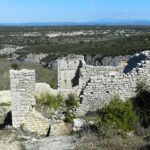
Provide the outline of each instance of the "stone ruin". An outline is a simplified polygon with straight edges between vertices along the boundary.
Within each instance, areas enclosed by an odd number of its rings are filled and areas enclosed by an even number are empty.
[[[84,57],[79,55],[73,56],[69,55],[71,56],[61,58],[56,61],[57,65],[57,79],[58,89],[71,89],[76,86],[79,85],[79,69],[80,69],[82,64],[86,62],[84,62]]]
[[[83,56],[71,56],[63,58],[57,60],[58,85],[57,93],[66,93],[66,90],[70,92],[78,94],[80,98],[80,103],[77,109],[77,115],[84,115],[90,111],[94,111],[102,107],[106,104],[115,96],[119,96],[123,100],[125,100],[136,95],[136,88],[138,83],[143,82],[150,83],[150,51],[146,51],[135,55],[131,57],[129,61],[127,66],[121,67],[123,66],[112,67],[114,66],[91,66],[86,64]],[[35,71],[31,70],[24,70],[18,71],[14,70],[10,70],[11,96],[12,118],[13,126],[16,128],[23,126],[30,131],[38,133],[45,136],[47,131],[51,123],[39,113],[35,109],[35,94]]]
[[[12,121],[13,127],[17,128],[21,127],[29,131],[38,133],[38,134],[42,135],[46,135],[49,127],[50,125],[49,120],[45,118],[39,113],[35,110],[35,103],[36,105],[35,96],[35,71],[31,70],[24,70],[18,71],[14,70],[10,70],[10,77],[11,97],[11,103],[12,117]]]
[[[76,87],[78,89],[80,100],[80,105],[78,109],[77,107],[77,114],[82,115],[83,115],[90,111],[94,111],[105,106],[114,96],[118,96],[123,100],[125,100],[134,96],[135,97],[137,84],[141,82],[145,82],[149,84],[150,82],[150,51],[146,51],[138,54],[133,55],[128,61],[127,63],[123,62],[126,66],[121,65],[116,67],[110,66],[91,66],[86,64],[84,60],[83,56],[78,56],[71,58],[71,57],[59,59],[58,63],[62,65],[58,65],[58,80],[59,84],[59,88],[70,88],[74,89]],[[75,87],[73,82],[76,77],[76,83]]]

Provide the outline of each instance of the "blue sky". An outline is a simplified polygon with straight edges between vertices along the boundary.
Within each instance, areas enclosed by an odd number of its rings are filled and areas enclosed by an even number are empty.
[[[78,22],[91,21],[100,19],[105,18],[126,19],[145,19],[150,20],[150,0],[0,0],[0,23],[7,23],[38,22],[54,22],[71,21]]]

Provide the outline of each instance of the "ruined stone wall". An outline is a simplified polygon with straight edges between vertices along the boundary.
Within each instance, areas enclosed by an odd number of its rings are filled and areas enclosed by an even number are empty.
[[[112,73],[117,73],[115,72],[121,73],[123,72],[123,68],[118,66],[119,67],[107,66],[97,66],[85,65],[81,68],[80,69],[80,73],[79,86],[81,89],[85,87],[87,83],[88,83],[91,76],[101,75],[105,75],[104,76],[111,72]]]
[[[133,69],[130,73],[126,74],[119,72],[111,72],[104,74],[95,75],[91,76],[89,81],[86,86],[83,90],[83,92],[81,96],[82,100],[82,102],[80,105],[80,106],[77,111],[79,115],[87,113],[89,111],[95,111],[96,109],[104,107],[104,105],[108,103],[114,96],[118,96],[123,100],[125,100],[134,96],[135,96],[136,92],[136,88],[138,83],[143,82],[150,83],[150,60],[146,60],[148,61],[144,61],[139,65],[140,67]]]
[[[35,72],[31,70],[24,70],[20,71],[10,70],[10,78],[11,96],[11,100],[12,118],[13,126],[17,128],[18,127],[24,122],[25,118],[35,105],[35,97],[34,99],[35,91]]]
[[[67,56],[69,57],[64,57],[60,59],[57,60],[57,71],[58,77],[57,75],[58,85],[58,89],[72,89],[73,87],[74,82],[76,84],[75,82],[77,82],[75,78],[77,75],[78,77],[78,68],[80,67],[81,63],[84,63],[84,57],[82,56]]]
[[[49,123],[48,119],[45,118],[39,113],[34,108],[36,103],[35,98],[35,71],[33,70],[24,70],[26,69],[18,71],[16,70],[10,70],[10,78],[11,96],[11,101],[12,119],[13,127],[17,128],[22,127],[31,132],[35,132],[41,135],[46,135],[49,127]]]
[[[28,130],[33,132],[37,132],[41,134],[45,134],[48,129],[49,125],[49,121],[34,109],[35,103],[36,105],[35,98],[35,89],[37,93],[42,93],[46,92],[54,94],[61,93],[64,95],[69,92],[70,93],[74,92],[75,93],[80,93],[81,100],[81,104],[77,110],[77,113],[81,115],[86,113],[89,111],[94,111],[102,107],[107,103],[115,96],[119,96],[123,100],[125,100],[136,95],[136,88],[138,83],[143,82],[150,83],[150,50],[143,54],[148,57],[144,57],[144,61],[140,59],[140,64],[137,60],[133,67],[130,63],[126,66],[131,68],[130,72],[123,73],[123,67],[118,67],[102,66],[98,67],[90,66],[85,64],[83,56],[76,56],[72,57],[64,58],[57,60],[58,80],[58,89],[56,90],[52,89],[48,86],[44,84],[40,84],[35,87],[35,71],[31,70],[22,70],[20,71],[10,70],[11,96],[12,116],[13,126],[17,128],[24,124]],[[73,81],[78,81],[77,86],[73,87]]]

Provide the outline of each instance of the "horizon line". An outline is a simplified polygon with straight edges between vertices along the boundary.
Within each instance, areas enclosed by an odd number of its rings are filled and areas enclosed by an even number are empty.
[[[104,21],[102,20],[108,21],[106,20],[110,21],[108,20],[121,21],[150,21],[150,19],[136,18],[138,19],[124,18],[101,18],[99,19],[98,19],[90,21],[33,21],[19,22],[0,22],[0,24],[24,24],[35,23],[39,24],[37,23],[94,23],[98,21]]]

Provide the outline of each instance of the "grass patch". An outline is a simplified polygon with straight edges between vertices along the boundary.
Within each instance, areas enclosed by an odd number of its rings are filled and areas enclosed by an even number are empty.
[[[74,118],[75,118],[75,114],[73,113],[77,107],[78,105],[78,99],[76,95],[72,93],[71,93],[67,96],[69,97],[65,100],[66,108],[65,120],[63,121],[70,123],[72,123]]]
[[[8,103],[0,103],[0,106],[10,106],[12,104]]]
[[[56,73],[57,74],[55,70],[52,70],[42,67],[39,65],[28,63],[17,63],[17,68],[22,69],[34,69],[36,73],[36,82],[40,83],[44,82],[50,85],[51,87],[56,88],[57,84],[56,85],[57,81],[57,77]],[[9,71],[12,67],[13,64],[13,67],[15,63],[13,62],[7,61],[4,59],[0,58],[0,90],[9,90],[10,88],[10,82]],[[15,67],[16,69],[16,64]]]
[[[64,100],[63,96],[59,95],[55,96],[56,95],[52,95],[47,93],[48,94],[43,94],[39,96],[36,97],[36,103],[37,107],[43,107],[41,106],[52,108],[56,110],[63,105],[63,100]]]
[[[66,106],[68,109],[73,109],[77,107],[78,105],[78,99],[76,95],[71,93],[72,94],[69,94],[67,99],[65,100]]]

